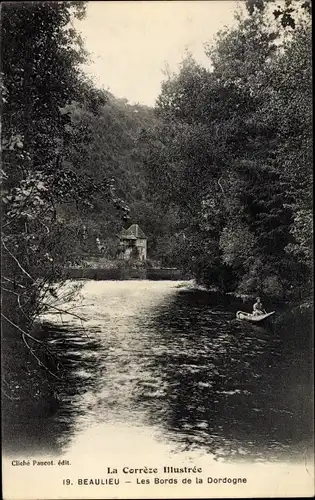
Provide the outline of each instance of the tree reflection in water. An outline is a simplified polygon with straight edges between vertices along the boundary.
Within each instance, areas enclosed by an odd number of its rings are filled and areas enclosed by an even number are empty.
[[[242,322],[231,320],[234,316],[221,304],[209,305],[209,297],[203,292],[182,291],[177,294],[172,302],[157,310],[151,319],[152,355],[147,361],[146,369],[151,370],[153,383],[164,389],[153,398],[144,382],[135,398],[150,411],[152,423],[158,421],[168,429],[169,437],[181,443],[184,449],[202,448],[214,454],[217,458],[255,460],[276,460],[290,457],[294,460],[310,449],[311,423],[311,405],[309,399],[311,393],[310,366],[307,362],[309,353],[302,349],[296,349],[294,337],[288,340],[288,332],[276,332]]]
[[[205,292],[177,289],[175,283],[143,282],[105,282],[87,282],[85,289],[84,309],[86,317],[86,331],[80,324],[46,325],[46,334],[50,347],[59,357],[64,376],[60,381],[46,376],[52,389],[40,403],[26,399],[4,425],[5,449],[12,454],[30,452],[60,454],[70,449],[74,452],[79,434],[87,443],[93,438],[98,445],[100,435],[106,441],[105,433],[124,423],[128,427],[144,434],[159,436],[151,444],[171,444],[174,451],[194,450],[203,454],[213,454],[217,459],[258,461],[290,459],[297,460],[311,449],[312,421],[310,394],[312,382],[308,331],[298,332],[295,325],[273,331],[234,320],[238,306]],[[97,432],[90,434],[90,428],[97,426]]]
[[[45,360],[46,366],[50,368],[52,372],[41,370],[43,392],[35,399],[29,397],[27,393],[22,394],[20,399],[3,413],[3,447],[5,455],[15,455],[35,453],[40,454],[60,455],[65,449],[72,437],[74,424],[78,416],[84,414],[85,408],[80,404],[82,395],[94,385],[98,374],[100,358],[98,354],[100,343],[95,337],[95,332],[75,329],[71,324],[60,326],[49,324],[43,324],[43,335],[47,338],[52,357]],[[21,370],[20,379],[24,377],[23,369]],[[52,376],[53,371],[59,378]],[[6,401],[4,406],[9,407]]]

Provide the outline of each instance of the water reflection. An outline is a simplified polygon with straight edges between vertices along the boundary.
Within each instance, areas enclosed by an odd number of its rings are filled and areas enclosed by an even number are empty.
[[[231,320],[233,313],[222,311],[222,307],[209,306],[203,293],[185,291],[177,294],[171,303],[156,312],[151,321],[155,339],[154,356],[148,363],[153,377],[164,390],[154,402],[148,402],[146,383],[139,392],[138,400],[150,407],[153,422],[159,419],[172,433],[174,440],[182,442],[186,449],[203,448],[221,458],[268,460],[283,459],[290,455],[293,460],[305,452],[305,446],[311,434],[311,411],[308,399],[311,388],[307,383],[308,369],[304,352],[299,353],[276,333],[269,330]]]
[[[294,333],[273,331],[234,320],[235,312],[232,305],[215,300],[207,293],[178,289],[175,282],[120,282],[92,282],[85,285],[82,307],[86,320],[85,328],[74,318],[63,326],[57,324],[45,326],[49,344],[62,368],[65,375],[61,380],[54,381],[55,403],[46,411],[38,412],[36,418],[29,421],[30,410],[23,415],[23,407],[12,434],[15,440],[19,439],[16,449],[25,451],[31,446],[50,453],[96,449],[110,444],[116,431],[116,445],[121,432],[123,446],[133,448],[133,437],[149,439],[152,453],[161,446],[177,452],[196,452],[212,454],[215,459],[236,460],[280,460],[289,456],[295,461],[311,446],[310,372],[305,349],[296,345]]]
[[[24,453],[31,453],[57,455],[61,454],[71,439],[73,434],[74,419],[79,415],[84,415],[86,409],[81,405],[82,395],[93,387],[99,367],[99,340],[95,338],[95,333],[78,330],[69,323],[62,326],[51,324],[42,324],[43,336],[48,339],[49,351],[44,362],[49,371],[42,371],[40,376],[45,378],[40,380],[41,392],[37,398],[28,397],[27,390],[9,411],[4,414],[3,427],[3,448],[6,454],[13,455]],[[24,380],[25,374],[21,370],[20,379]]]

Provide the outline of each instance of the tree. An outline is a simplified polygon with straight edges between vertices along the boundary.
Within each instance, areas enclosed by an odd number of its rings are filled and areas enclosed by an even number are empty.
[[[78,289],[74,286],[59,298],[58,294],[67,277],[64,272],[65,266],[79,258],[77,248],[84,237],[83,227],[65,222],[59,215],[59,207],[70,202],[80,204],[88,210],[99,192],[122,210],[121,214],[127,214],[127,208],[115,194],[114,185],[105,172],[101,182],[96,183],[94,178],[83,171],[78,158],[73,155],[74,143],[83,150],[90,140],[90,132],[81,119],[76,121],[74,117],[75,111],[82,108],[91,116],[96,114],[108,97],[102,92],[95,90],[91,84],[81,73],[79,67],[85,56],[81,41],[71,24],[74,17],[83,17],[85,8],[84,2],[23,2],[18,4],[6,3],[2,6],[1,26],[2,32],[1,54],[2,118],[2,266],[4,270],[1,283],[2,301],[3,347],[6,353],[4,361],[7,378],[13,375],[14,370],[27,370],[27,354],[31,356],[35,365],[39,364],[44,370],[48,369],[43,360],[48,351],[45,343],[34,337],[33,328],[38,315],[47,310],[62,311],[64,304]],[[38,386],[34,384],[34,394]]]
[[[171,75],[162,87],[157,112],[164,125],[159,128],[159,142],[152,143],[150,160],[155,177],[155,185],[161,184],[175,204],[181,207],[182,221],[189,244],[186,248],[198,280],[209,283],[215,267],[231,287],[238,285],[243,292],[259,292],[283,296],[291,286],[302,288],[308,273],[311,235],[309,223],[301,224],[302,212],[309,221],[311,152],[310,61],[310,22],[304,17],[295,19],[295,30],[288,37],[279,32],[277,21],[271,22],[264,2],[252,2],[249,15],[244,17],[237,15],[237,26],[220,32],[214,45],[206,49],[212,65],[211,71],[197,65],[190,56],[184,62],[178,75]],[[199,248],[201,261],[195,256]]]

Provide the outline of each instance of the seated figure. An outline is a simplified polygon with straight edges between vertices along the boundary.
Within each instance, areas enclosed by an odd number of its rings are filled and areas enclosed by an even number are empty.
[[[267,314],[266,313],[265,309],[263,309],[263,306],[261,302],[260,297],[258,297],[256,298],[256,302],[253,306],[253,315]]]

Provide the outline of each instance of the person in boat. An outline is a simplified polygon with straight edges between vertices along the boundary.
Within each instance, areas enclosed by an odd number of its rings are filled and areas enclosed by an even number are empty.
[[[263,303],[262,305],[260,297],[257,297],[256,300],[255,304],[253,306],[253,315],[255,316],[263,314],[266,314],[266,310],[263,307]]]

